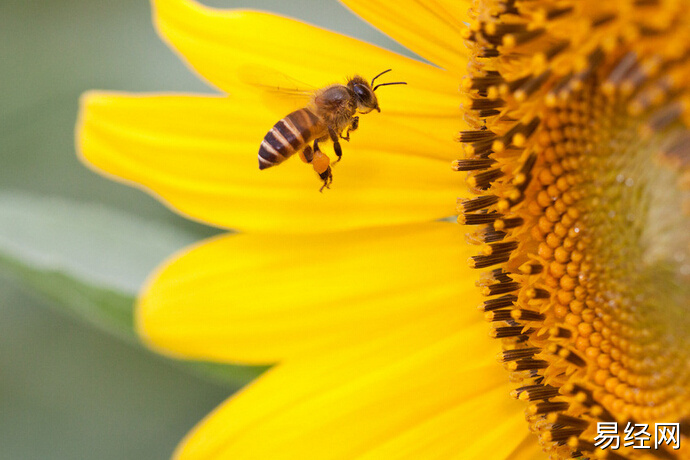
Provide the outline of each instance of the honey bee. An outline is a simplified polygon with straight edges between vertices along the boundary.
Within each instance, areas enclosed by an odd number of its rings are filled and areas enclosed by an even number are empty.
[[[332,184],[332,171],[329,157],[321,151],[319,143],[331,139],[337,159],[334,164],[340,161],[342,157],[341,139],[349,141],[351,132],[358,128],[359,120],[357,113],[364,114],[380,109],[375,91],[379,86],[406,84],[406,82],[391,82],[374,85],[375,79],[392,70],[388,69],[375,76],[370,83],[360,76],[356,75],[349,80],[346,85],[332,84],[314,92],[311,102],[308,106],[292,112],[276,123],[263,139],[258,152],[259,169],[262,170],[282,163],[295,153],[299,153],[301,159],[312,166],[323,182],[320,192]]]

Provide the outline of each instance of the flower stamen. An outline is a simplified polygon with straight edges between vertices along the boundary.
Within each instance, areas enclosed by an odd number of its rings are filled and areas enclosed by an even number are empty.
[[[465,118],[474,129],[460,133],[465,157],[454,162],[453,169],[468,172],[467,184],[479,196],[458,203],[459,223],[483,226],[467,239],[482,248],[468,261],[471,267],[492,270],[477,283],[487,299],[479,308],[491,323],[490,336],[502,339],[504,352],[498,357],[518,385],[512,396],[530,402],[526,410],[531,427],[553,459],[592,454],[598,458],[639,458],[640,450],[602,451],[593,444],[598,422],[670,423],[687,421],[690,414],[690,345],[685,333],[690,324],[686,310],[690,302],[690,124],[690,25],[684,1],[631,1],[616,5],[600,2],[495,0],[475,3],[473,21],[466,36],[473,55],[463,88],[466,93]],[[655,452],[662,456],[678,454],[660,447]]]

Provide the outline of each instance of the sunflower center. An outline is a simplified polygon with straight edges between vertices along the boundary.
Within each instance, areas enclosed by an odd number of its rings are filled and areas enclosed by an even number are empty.
[[[528,401],[527,418],[546,451],[558,459],[584,454],[615,458],[635,458],[649,452],[621,444],[620,450],[605,450],[596,445],[597,422],[619,423],[622,440],[624,427],[648,425],[651,439],[645,444],[662,456],[673,456],[683,451],[655,443],[654,423],[679,423],[679,443],[690,442],[685,430],[690,411],[690,311],[690,141],[687,79],[690,75],[690,25],[678,2],[632,1],[622,7],[586,2],[505,1],[477,2],[467,40],[474,53],[469,78],[463,84],[467,94],[466,117],[475,129],[460,134],[467,156],[453,164],[458,171],[470,171],[468,183],[478,197],[459,202],[460,223],[483,226],[469,238],[483,248],[470,262],[476,268],[492,267],[477,283],[489,298],[481,307],[492,326],[492,335],[503,340],[504,350],[500,358],[517,384],[514,397]]]
[[[604,404],[617,414],[642,421],[677,418],[683,401],[690,400],[687,367],[678,364],[689,362],[687,333],[690,319],[687,315],[688,299],[688,219],[682,211],[683,197],[678,170],[665,164],[661,155],[668,137],[682,136],[682,128],[653,133],[649,126],[649,117],[630,116],[628,106],[618,96],[602,94],[596,81],[587,82],[575,100],[549,110],[540,143],[547,154],[534,181],[538,187],[531,214],[539,216],[529,237],[546,269],[537,281],[549,287],[555,297],[553,316],[572,331],[574,348],[588,363],[590,378],[606,391]],[[561,155],[554,154],[560,145],[565,145]]]

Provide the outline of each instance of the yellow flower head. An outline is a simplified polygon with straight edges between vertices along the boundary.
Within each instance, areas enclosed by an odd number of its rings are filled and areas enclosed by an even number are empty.
[[[460,202],[461,222],[484,225],[471,239],[484,246],[471,262],[474,267],[497,267],[479,282],[489,299],[482,305],[488,320],[493,322],[492,335],[504,340],[502,359],[518,386],[513,395],[528,402],[527,419],[547,452],[560,459],[578,454],[633,458],[650,454],[639,447],[645,445],[661,456],[678,455],[677,446],[655,445],[657,423],[680,423],[681,432],[690,414],[688,307],[690,300],[690,253],[688,169],[690,154],[689,88],[690,17],[686,2],[631,1],[620,5],[597,2],[476,2],[472,9],[473,21],[468,34],[473,58],[463,86],[467,92],[466,118],[474,129],[461,133],[467,157],[455,162],[455,169],[472,171],[467,181],[479,197]],[[646,425],[649,436],[646,443],[632,435],[616,451],[599,449],[597,423],[619,423],[621,440],[626,426],[636,433]]]
[[[620,2],[515,0],[399,2],[346,0],[347,6],[435,66],[315,27],[263,12],[214,10],[188,0],[153,0],[154,22],[161,35],[195,71],[221,91],[222,95],[136,95],[94,92],[84,95],[76,142],[83,160],[95,169],[146,189],[183,214],[208,224],[241,231],[207,240],[175,256],[150,277],[138,300],[137,329],[146,344],[180,358],[276,365],[213,412],[178,446],[177,458],[354,459],[546,458],[595,457],[687,456],[686,419],[690,416],[688,324],[690,253],[688,170],[690,154],[689,76],[690,24],[686,1],[632,1]],[[376,92],[381,111],[364,115],[333,172],[333,186],[322,195],[312,170],[295,158],[260,172],[256,155],[264,136],[279,119],[306,104],[292,88],[345,84],[354,74],[370,79],[389,67],[407,84]],[[654,423],[680,423],[679,448],[655,444]],[[650,425],[649,451],[625,446],[625,426]],[[620,450],[602,449],[597,440],[597,423],[619,424]],[[457,209],[460,223],[479,227],[462,227],[445,220]],[[296,38],[311,45],[308,53],[295,48]],[[467,187],[455,171],[468,171]]]

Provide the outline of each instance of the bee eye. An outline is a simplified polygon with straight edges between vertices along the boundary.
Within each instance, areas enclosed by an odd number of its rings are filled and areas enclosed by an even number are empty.
[[[365,102],[369,100],[370,100],[370,93],[366,88],[361,85],[356,84],[353,89],[355,93],[361,101]]]

